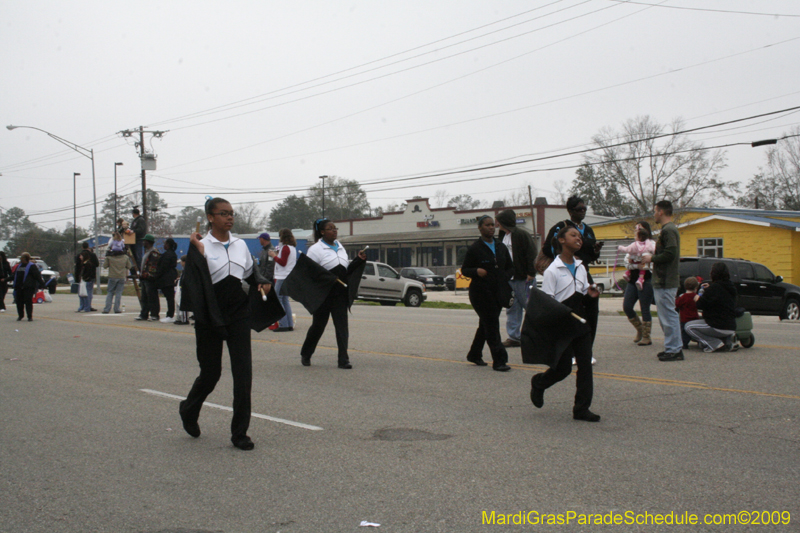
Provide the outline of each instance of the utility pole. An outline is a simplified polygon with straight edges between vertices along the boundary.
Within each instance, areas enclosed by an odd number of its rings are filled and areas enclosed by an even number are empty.
[[[528,185],[529,199],[531,218],[531,233],[535,240],[536,230],[536,219],[534,211],[534,205],[532,195],[532,189],[530,185]]]
[[[156,162],[154,153],[145,151],[144,138],[144,134],[150,134],[155,138],[161,138],[168,130],[164,131],[152,130],[153,131],[144,130],[143,126],[139,126],[138,130],[123,130],[118,133],[125,137],[132,137],[137,131],[139,135],[139,141],[135,141],[135,146],[139,151],[139,155],[141,162],[142,198],[142,208],[141,213],[147,225],[148,222],[147,202],[146,193],[146,170],[156,170]]]

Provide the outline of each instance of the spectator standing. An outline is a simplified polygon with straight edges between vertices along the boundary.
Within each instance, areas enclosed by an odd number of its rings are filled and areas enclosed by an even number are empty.
[[[268,292],[271,288],[274,282],[274,271],[275,265],[273,257],[269,253],[272,249],[272,245],[269,233],[264,232],[258,236],[262,249],[259,258],[259,262],[255,271],[257,281],[264,286],[264,291]]]
[[[121,313],[121,299],[128,271],[133,267],[132,263],[129,256],[119,253],[114,255],[110,254],[106,255],[104,259],[103,268],[108,268],[107,298],[102,313],[106,314],[110,313],[113,302],[114,313]]]
[[[80,305],[77,312],[93,312],[98,310],[91,307],[93,296],[93,290],[97,274],[97,269],[99,266],[99,261],[97,257],[91,250],[88,243],[84,242],[82,245],[82,250],[76,259],[75,278],[79,283],[84,281],[86,293],[86,296],[79,296],[80,300]]]
[[[700,318],[695,301],[695,297],[699,287],[699,280],[695,277],[688,277],[684,282],[685,293],[676,298],[676,308],[679,312],[679,317],[681,328],[681,333],[683,349],[688,349],[691,339],[685,328],[686,324]]]
[[[175,319],[175,283],[178,277],[177,270],[177,256],[175,252],[177,248],[177,243],[171,238],[167,238],[164,242],[164,251],[158,258],[156,274],[155,285],[164,294],[167,304],[167,312],[165,318],[160,320],[164,323],[173,323]]]
[[[278,323],[278,328],[272,331],[278,332],[293,331],[294,325],[289,295],[281,295],[280,291],[284,281],[291,272],[296,264],[297,258],[296,241],[291,230],[287,228],[279,230],[279,236],[280,244],[276,251],[269,251],[270,255],[274,260],[275,264],[274,270],[275,286],[275,292],[286,314]]]
[[[135,234],[135,243],[132,249],[134,257],[134,262],[137,266],[137,267],[141,265],[141,259],[144,252],[144,239],[147,234],[147,225],[145,219],[142,217],[138,208],[133,208],[131,213],[134,217],[127,232]]]
[[[684,360],[679,317],[675,304],[679,284],[680,236],[677,226],[673,222],[673,207],[671,201],[663,200],[657,203],[654,209],[654,223],[661,225],[661,230],[656,243],[656,251],[654,255],[646,254],[642,256],[643,266],[651,262],[653,275],[652,280],[659,321],[665,336],[665,351],[658,353],[658,359],[663,362]]]
[[[8,284],[13,278],[10,264],[5,253],[5,252],[0,251],[0,313],[4,313],[6,310],[4,299],[8,290]]]
[[[156,282],[156,276],[158,260],[160,254],[154,245],[155,239],[153,235],[147,233],[142,240],[143,246],[143,254],[140,265],[141,295],[141,313],[135,320],[144,320],[159,321],[160,304]]]
[[[14,276],[14,289],[16,293],[16,304],[18,313],[18,317],[17,321],[22,321],[24,317],[24,311],[27,312],[28,321],[32,321],[33,298],[35,294],[40,287],[44,287],[44,282],[38,267],[33,262],[29,253],[25,252],[20,255],[20,262],[17,266]]]
[[[520,346],[520,340],[523,314],[528,298],[528,286],[535,283],[535,262],[537,251],[535,243],[530,233],[516,226],[516,213],[509,209],[499,213],[495,219],[500,229],[499,239],[508,250],[511,257],[514,270],[513,277],[509,282],[514,296],[514,301],[511,307],[506,310],[507,320],[506,328],[508,337],[502,344],[506,347],[513,347]]]
[[[629,270],[631,280],[635,279],[640,280],[640,284],[628,282],[624,291],[623,310],[630,322],[636,330],[636,335],[633,342],[641,346],[647,346],[652,344],[651,335],[652,326],[651,307],[654,298],[652,282],[652,272],[647,268],[638,269]],[[635,228],[636,235],[647,240],[651,239],[652,234],[650,224],[645,221],[639,221]],[[638,300],[642,316],[641,321],[635,310],[635,305]]]
[[[485,215],[478,218],[478,227],[481,237],[468,248],[461,270],[463,275],[472,279],[469,288],[469,297],[471,305],[479,317],[479,324],[467,356],[467,360],[479,366],[487,366],[482,357],[483,344],[488,344],[493,360],[493,369],[502,372],[510,371],[507,352],[501,341],[499,326],[499,316],[505,301],[512,295],[508,280],[513,274],[514,268],[511,258],[503,242],[497,242],[494,237],[495,227],[494,218]]]

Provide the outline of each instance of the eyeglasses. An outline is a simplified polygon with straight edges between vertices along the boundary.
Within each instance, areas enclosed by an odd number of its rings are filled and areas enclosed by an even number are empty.
[[[235,215],[234,211],[220,211],[216,213],[211,213],[214,215],[222,216],[224,218],[230,217],[234,217]]]

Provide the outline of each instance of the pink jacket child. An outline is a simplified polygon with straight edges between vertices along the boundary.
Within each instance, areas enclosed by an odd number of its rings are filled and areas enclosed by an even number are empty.
[[[627,271],[622,276],[626,282],[630,282],[631,274],[631,270],[639,270],[639,275],[636,285],[639,290],[643,290],[643,285],[645,278],[646,269],[641,267],[642,254],[654,254],[656,249],[656,243],[653,239],[635,240],[630,246],[618,246],[618,252],[624,252],[627,254],[625,258]],[[636,238],[644,237],[644,234],[640,233]]]

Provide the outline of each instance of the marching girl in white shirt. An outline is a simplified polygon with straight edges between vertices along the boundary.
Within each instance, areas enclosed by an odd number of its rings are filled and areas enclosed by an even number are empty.
[[[251,412],[252,363],[248,297],[242,287],[242,280],[255,283],[253,273],[254,262],[246,243],[230,233],[234,220],[234,212],[230,203],[220,197],[207,200],[205,208],[210,230],[205,237],[198,233],[191,234],[190,242],[195,251],[190,250],[182,285],[182,293],[194,306],[197,355],[200,371],[186,399],[180,403],[180,413],[184,429],[193,437],[200,437],[198,419],[203,402],[214,389],[221,375],[223,342],[227,342],[233,378],[233,416],[231,427],[233,446],[243,450],[251,450],[255,446],[247,434]],[[202,264],[189,265],[194,259],[201,263],[205,259],[208,274]],[[207,288],[209,274],[213,289]]]
[[[554,247],[560,253],[544,273],[542,291],[571,308],[578,316],[586,317],[586,297],[596,298],[600,295],[595,287],[589,284],[585,265],[575,255],[582,247],[582,238],[579,230],[571,226],[566,226],[560,230],[554,239]],[[542,408],[544,391],[571,374],[573,356],[577,364],[576,392],[573,410],[573,419],[578,420],[597,422],[601,417],[589,410],[593,397],[592,356],[592,336],[588,328],[586,333],[574,339],[559,359],[557,365],[542,373],[536,374],[532,379],[531,401],[538,408]]]
[[[323,333],[330,317],[332,317],[335,329],[338,351],[338,369],[352,369],[347,350],[349,337],[348,316],[349,301],[347,287],[335,282],[324,302],[313,315],[313,321],[301,350],[301,362],[303,366],[310,366],[310,360]],[[347,276],[362,262],[366,260],[365,251],[359,251],[357,258],[350,262],[344,248],[337,239],[338,231],[333,222],[327,219],[318,219],[314,225],[315,237],[318,241],[307,250],[307,257],[336,275],[341,280],[347,284]]]

